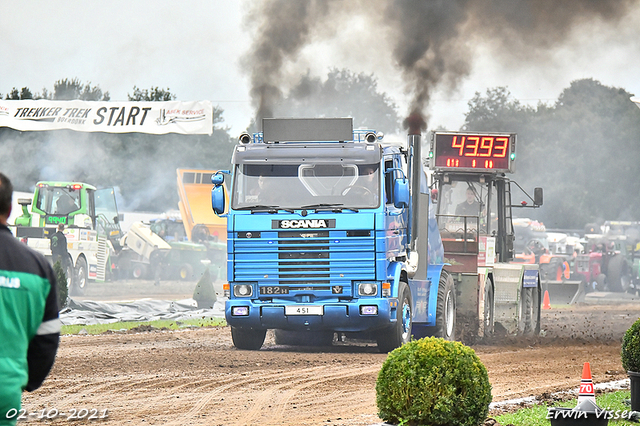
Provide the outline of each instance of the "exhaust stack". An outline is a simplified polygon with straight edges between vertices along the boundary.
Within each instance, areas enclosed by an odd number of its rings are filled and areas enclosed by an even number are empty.
[[[412,251],[417,251],[416,242],[418,238],[419,228],[418,220],[420,216],[419,211],[419,201],[420,183],[422,170],[421,149],[421,137],[419,133],[415,134],[408,134],[408,146],[410,157],[410,171],[411,175],[410,186],[411,200],[410,223],[410,247]]]

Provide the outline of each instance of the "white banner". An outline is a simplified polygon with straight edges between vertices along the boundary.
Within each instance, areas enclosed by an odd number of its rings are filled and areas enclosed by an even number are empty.
[[[155,134],[177,133],[184,134],[212,134],[213,126],[213,109],[210,101],[183,102],[179,101],[159,102],[131,102],[85,101],[76,100],[68,101],[33,100],[0,100],[0,127],[8,127],[22,131],[42,131],[62,129],[68,129],[83,132],[127,133],[131,132]]]

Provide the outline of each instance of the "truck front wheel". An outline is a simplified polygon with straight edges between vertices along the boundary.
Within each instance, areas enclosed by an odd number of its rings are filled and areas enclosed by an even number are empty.
[[[68,256],[67,263],[66,262],[65,272],[67,279],[67,289],[70,291],[73,285],[74,278],[74,274],[73,261],[71,257],[72,256]]]
[[[377,337],[377,344],[380,352],[385,353],[397,348],[410,341],[411,337],[412,321],[412,302],[410,289],[405,282],[400,282],[398,292],[397,322],[388,331],[380,333],[380,336]]]
[[[73,282],[72,289],[72,295],[79,296],[84,295],[84,294],[88,280],[88,271],[86,259],[83,257],[79,257],[76,262],[75,275]]]
[[[266,330],[258,330],[244,329],[235,327],[231,327],[231,331],[233,343],[238,349],[249,350],[257,350],[261,348],[264,342],[266,335]]]

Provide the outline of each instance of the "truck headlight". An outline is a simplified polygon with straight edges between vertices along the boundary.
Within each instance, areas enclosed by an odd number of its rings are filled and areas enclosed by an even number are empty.
[[[233,292],[235,297],[251,297],[253,292],[253,289],[251,285],[245,284],[238,284],[233,286]]]
[[[358,295],[361,296],[374,296],[376,295],[378,290],[377,283],[359,283],[358,288]]]

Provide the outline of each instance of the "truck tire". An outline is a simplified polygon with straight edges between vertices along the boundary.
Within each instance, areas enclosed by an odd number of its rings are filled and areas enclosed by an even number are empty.
[[[538,335],[540,331],[540,306],[541,308],[540,288],[539,283],[537,287],[521,287],[519,307],[519,319],[518,330],[521,335]]]
[[[440,277],[438,291],[436,314],[436,323],[434,332],[434,336],[442,338],[449,341],[455,341],[456,317],[456,300],[454,283],[453,279],[449,273],[443,270]]]
[[[330,331],[294,331],[278,329],[274,331],[275,342],[277,345],[300,346],[332,346],[334,337],[334,332]]]
[[[264,342],[266,335],[266,330],[258,330],[244,329],[235,327],[231,327],[231,331],[233,343],[236,348],[246,350],[259,350],[262,346]]]
[[[191,279],[193,274],[193,268],[190,264],[186,263],[181,265],[178,271],[179,276],[180,280],[185,281],[187,281]]]
[[[65,271],[65,272],[67,279],[67,287],[68,291],[70,291],[73,285],[74,278],[74,274],[73,261],[70,255],[67,260]]]
[[[75,296],[80,296],[84,295],[88,280],[88,271],[86,259],[83,257],[78,257],[76,264],[74,278],[72,288],[70,291],[71,294]]]
[[[376,339],[379,351],[383,353],[389,352],[409,342],[411,338],[412,320],[412,299],[410,290],[407,284],[401,281],[399,284],[398,293],[397,322],[389,329],[383,330]]]
[[[606,279],[607,281],[606,275],[601,273],[595,279],[595,290],[600,291],[605,291],[606,289]]]
[[[484,302],[484,313],[483,336],[486,338],[492,336],[494,333],[495,313],[494,294],[494,290],[493,285],[491,279],[487,278],[485,283]]]
[[[617,292],[626,292],[629,288],[631,283],[630,268],[625,258],[619,254],[612,257],[609,261],[607,268],[607,283],[610,291]]]
[[[132,277],[135,279],[141,279],[146,277],[147,275],[147,266],[143,264],[139,263],[137,263],[133,265],[132,270]]]

